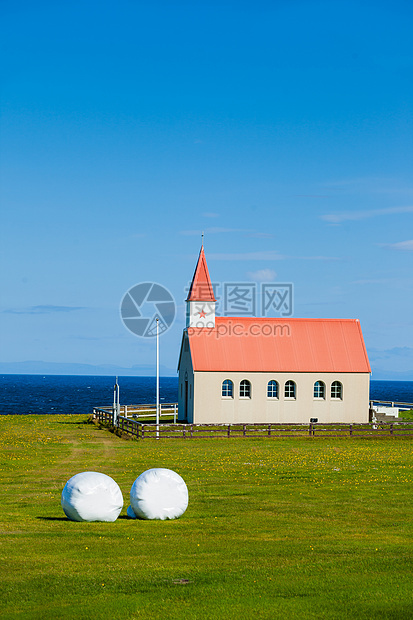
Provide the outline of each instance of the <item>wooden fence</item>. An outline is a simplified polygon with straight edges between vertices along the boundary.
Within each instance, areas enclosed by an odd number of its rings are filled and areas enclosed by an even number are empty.
[[[371,400],[370,403],[370,408],[373,408],[375,404],[390,406],[391,408],[396,407],[401,407],[407,409],[412,409],[413,407],[413,403],[398,402],[392,401]]]
[[[313,423],[300,425],[296,424],[170,424],[143,424],[136,420],[119,416],[117,425],[118,429],[139,439],[181,438],[185,439],[208,438],[264,437],[275,438],[298,437],[369,437],[400,436],[413,435],[413,422],[379,423],[375,425],[369,424],[323,424]],[[93,410],[93,417],[104,423],[113,425],[113,412],[97,408]]]
[[[126,405],[119,405],[119,415],[127,418],[131,417],[135,419],[145,418],[143,419],[152,418],[156,418],[156,405],[151,403],[152,404]],[[160,418],[173,416],[175,424],[177,418],[178,408],[178,403],[160,403],[159,408],[159,412]],[[113,412],[113,407],[105,405],[94,408],[97,411]]]

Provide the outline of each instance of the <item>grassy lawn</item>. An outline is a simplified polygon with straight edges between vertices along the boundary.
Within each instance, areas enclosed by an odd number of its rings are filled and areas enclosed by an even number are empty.
[[[362,439],[339,438],[233,439],[126,441],[85,422],[87,416],[0,416],[0,531],[0,618],[5,619],[25,618],[92,619],[269,619],[370,618],[409,619],[413,616],[412,559],[413,545],[413,443],[410,438]],[[130,486],[142,471],[155,466],[169,467],[184,477],[189,489],[189,508],[180,520],[163,522],[126,519]],[[68,522],[59,504],[63,486],[73,474],[87,470],[104,472],[114,478],[123,492],[125,504],[120,517],[114,524]]]
[[[404,410],[399,411],[399,418],[402,420],[406,420],[410,421],[413,420],[413,409],[409,409],[411,410]]]

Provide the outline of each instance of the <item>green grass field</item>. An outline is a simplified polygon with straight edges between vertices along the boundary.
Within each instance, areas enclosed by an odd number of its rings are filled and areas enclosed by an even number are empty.
[[[364,439],[350,438],[160,440],[127,441],[85,422],[87,416],[0,416],[1,469],[0,529],[0,618],[5,619],[25,618],[92,619],[188,619],[361,618],[410,619],[413,615],[412,561],[413,543],[413,441],[409,438]],[[143,470],[158,466],[174,469],[186,480],[189,490],[189,507],[179,521],[140,521],[125,518],[131,484]],[[68,522],[59,504],[62,487],[73,474],[87,470],[105,472],[120,484],[125,502],[120,518],[113,524]]]
[[[413,409],[409,409],[411,410],[404,410],[406,411],[401,410],[399,413],[399,418],[403,420],[409,420],[409,421],[413,420]]]

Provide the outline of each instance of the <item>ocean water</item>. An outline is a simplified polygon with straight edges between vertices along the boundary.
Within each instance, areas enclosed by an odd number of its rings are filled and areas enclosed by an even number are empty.
[[[54,414],[91,413],[94,407],[112,405],[114,378],[105,376],[39,375],[7,375],[0,375],[0,415],[17,414]],[[121,404],[156,403],[156,377],[119,377],[120,395]],[[413,381],[370,381],[370,399],[388,401],[413,403]],[[160,377],[160,395],[161,403],[177,402],[178,392],[178,377]]]
[[[113,396],[114,378],[109,376],[41,375],[0,375],[0,414],[57,414],[92,413],[93,407],[106,406],[111,406],[113,402]],[[121,404],[156,403],[156,377],[118,377]],[[178,378],[160,377],[160,403],[167,403],[177,402],[178,392]]]

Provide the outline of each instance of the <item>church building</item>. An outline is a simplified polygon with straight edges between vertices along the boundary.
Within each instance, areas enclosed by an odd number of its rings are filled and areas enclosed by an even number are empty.
[[[355,319],[322,319],[215,316],[216,301],[208,270],[204,249],[202,245],[187,299],[187,320],[182,340],[178,369],[179,375],[178,420],[196,424],[215,423],[308,423],[312,417],[323,423],[368,423],[370,367],[359,321]]]

